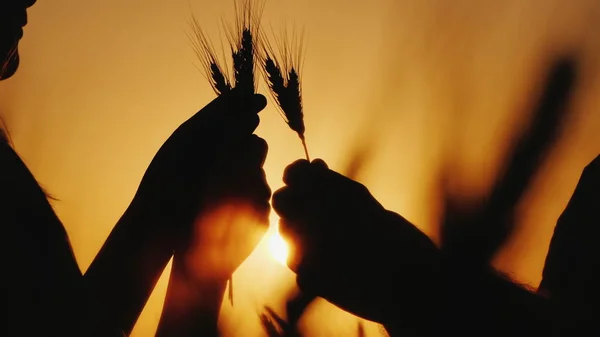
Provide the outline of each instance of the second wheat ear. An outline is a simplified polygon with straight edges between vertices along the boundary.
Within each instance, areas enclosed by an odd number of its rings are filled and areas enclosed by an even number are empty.
[[[303,54],[302,47],[303,38],[293,34],[290,39],[284,31],[280,39],[275,39],[277,51],[277,53],[263,34],[260,43],[262,51],[259,54],[263,72],[271,94],[277,105],[281,115],[291,129],[297,133],[302,143],[306,158],[310,162],[310,158],[306,144],[301,81],[300,74]]]

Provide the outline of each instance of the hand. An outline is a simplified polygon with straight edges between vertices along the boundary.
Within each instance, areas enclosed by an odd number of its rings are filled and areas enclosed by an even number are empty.
[[[344,309],[367,319],[384,323],[402,318],[409,321],[414,317],[424,317],[432,304],[430,300],[436,288],[433,284],[439,269],[438,250],[428,237],[402,217],[385,209],[369,192],[366,187],[329,169],[323,161],[316,160],[311,163],[302,159],[288,166],[284,174],[285,186],[273,195],[273,208],[281,216],[280,231],[293,245],[288,266],[297,273],[297,283],[302,290],[323,297]]]
[[[258,112],[266,106],[266,99],[261,95],[246,96],[235,90],[217,98],[179,127],[162,146],[152,161],[143,179],[135,199],[145,207],[141,207],[172,226],[164,229],[165,238],[186,238],[204,250],[202,264],[212,260],[206,256],[225,256],[229,258],[227,266],[218,273],[230,275],[252,250],[251,244],[240,244],[229,240],[236,237],[248,240],[250,236],[241,237],[234,231],[244,227],[246,231],[251,231],[256,244],[268,226],[270,190],[266,182],[263,166],[268,147],[264,140],[252,134],[259,123]],[[222,253],[232,247],[236,248],[236,252]],[[242,217],[253,222],[241,222]],[[224,221],[224,216],[233,218]],[[236,212],[228,212],[234,208]]]

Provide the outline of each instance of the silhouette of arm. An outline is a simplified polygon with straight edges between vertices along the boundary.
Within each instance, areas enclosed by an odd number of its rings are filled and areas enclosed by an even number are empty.
[[[298,161],[287,168],[284,177],[285,187],[275,193],[272,205],[281,217],[280,230],[294,245],[288,266],[297,273],[297,283],[304,292],[323,297],[332,303],[361,317],[384,324],[392,335],[409,336],[437,336],[451,333],[474,336],[530,336],[546,333],[549,305],[544,299],[488,269],[450,263],[425,235],[401,216],[385,209],[373,198],[365,187],[328,169],[323,162]]]
[[[44,192],[20,158],[6,142],[0,142],[0,183],[7,198],[2,200],[2,223],[7,235],[3,249],[10,262],[8,267],[12,275],[7,278],[5,304],[12,308],[12,323],[28,321],[25,335],[100,336],[122,336],[122,332],[129,333],[173,251],[173,235],[169,233],[170,221],[138,202],[134,201],[117,224],[86,274],[82,277],[63,226],[51,207]],[[36,329],[43,329],[43,333],[35,333]]]
[[[228,280],[224,279],[206,279],[198,281],[186,274],[183,255],[176,255],[174,261],[164,306],[156,337],[178,337],[195,336],[218,337],[218,319]]]
[[[197,217],[208,209],[230,186],[219,179],[227,169],[243,163],[243,158],[252,163],[255,170],[251,172],[263,179],[262,163],[266,154],[266,143],[252,134],[259,122],[257,113],[265,107],[266,101],[262,95],[245,96],[233,91],[216,99],[180,126],[162,146],[152,161],[131,204],[114,228],[84,277],[84,291],[86,303],[86,312],[82,328],[88,335],[91,330],[98,336],[129,334],[163,270],[176,249],[180,249],[190,233]],[[261,205],[268,205],[270,191],[261,178],[253,191],[260,190],[254,199],[261,199]],[[246,151],[248,146],[254,146],[255,151]]]
[[[118,336],[123,333],[129,335],[139,315],[165,267],[172,255],[174,246],[174,233],[169,233],[168,229],[172,224],[170,219],[159,214],[154,214],[134,201],[116,225],[95,259],[85,274],[83,282],[83,288],[85,296],[84,311],[86,316],[82,321],[82,331],[89,335],[102,336]]]
[[[438,332],[450,331],[463,336],[549,336],[552,330],[552,312],[551,303],[546,299],[490,269],[489,270],[469,273],[459,270],[449,270],[446,274],[444,285],[445,291],[444,309],[440,318],[440,322],[443,330]]]

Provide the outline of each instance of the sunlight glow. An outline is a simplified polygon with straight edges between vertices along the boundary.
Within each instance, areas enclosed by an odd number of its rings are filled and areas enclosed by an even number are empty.
[[[278,262],[286,266],[289,250],[288,246],[285,241],[281,236],[278,231],[270,235],[269,241],[269,251],[272,257]]]

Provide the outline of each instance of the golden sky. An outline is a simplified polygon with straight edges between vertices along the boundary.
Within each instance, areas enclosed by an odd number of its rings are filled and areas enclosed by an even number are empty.
[[[567,131],[532,187],[521,209],[519,230],[498,260],[498,266],[520,281],[536,286],[555,222],[566,203],[583,167],[600,152],[600,40],[596,35],[600,28],[600,2],[593,0],[429,0],[280,0],[267,2],[263,22],[277,29],[286,23],[307,29],[303,84],[308,146],[312,156],[324,158],[333,169],[344,170],[351,154],[364,145],[373,151],[360,179],[386,207],[400,213],[430,234],[437,219],[434,182],[444,152],[457,166],[455,178],[466,194],[482,194],[494,173],[504,144],[526,121],[531,96],[539,93],[539,76],[543,76],[553,56],[573,50],[582,58],[582,74]],[[69,232],[79,263],[85,270],[130,200],[148,163],[164,140],[180,123],[215,97],[208,84],[192,64],[196,61],[186,34],[188,17],[193,13],[214,38],[222,16],[233,18],[232,1],[184,0],[41,0],[32,8],[21,49],[22,67],[14,78],[0,85],[0,98],[17,149],[43,186],[57,199],[54,206]],[[281,309],[278,296],[293,285],[293,274],[269,258],[262,245],[235,275],[237,303],[234,309],[224,304],[222,322],[229,336],[244,336],[258,328],[257,309],[266,302]],[[266,166],[269,182],[274,190],[280,187],[283,167],[304,155],[300,143],[271,105],[261,113],[261,124],[257,133],[269,142],[270,151]],[[303,322],[311,336],[347,336],[357,321],[328,304],[322,303]],[[134,332],[135,337],[151,336],[155,327],[166,283],[162,280]],[[377,336],[377,327],[371,324],[369,332]]]

